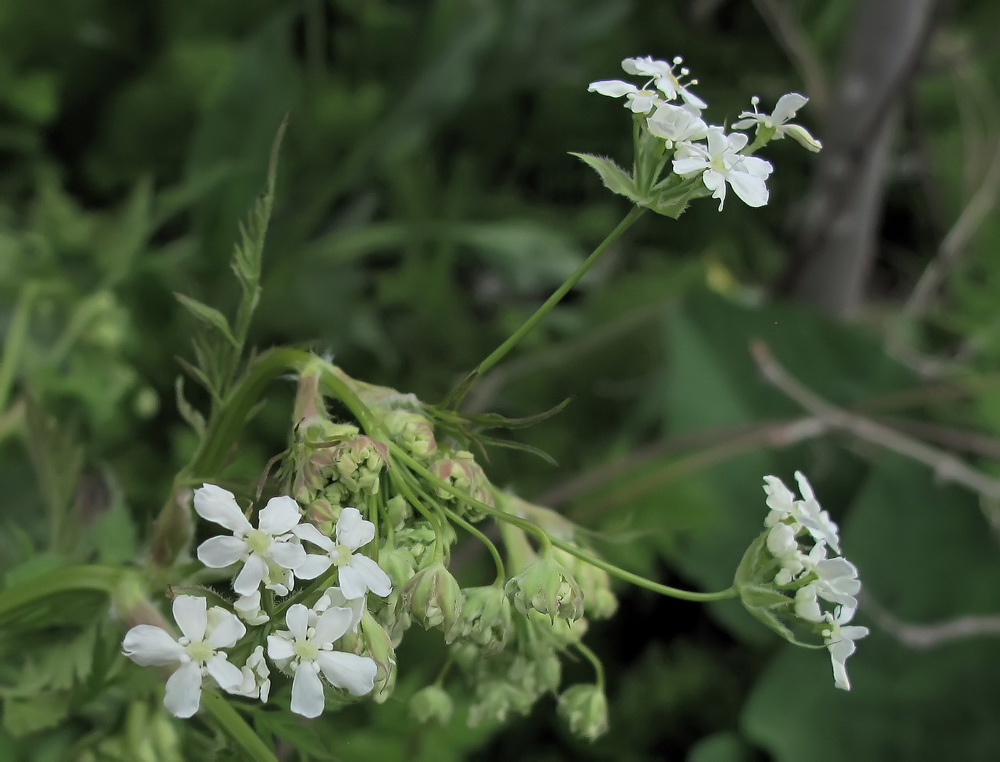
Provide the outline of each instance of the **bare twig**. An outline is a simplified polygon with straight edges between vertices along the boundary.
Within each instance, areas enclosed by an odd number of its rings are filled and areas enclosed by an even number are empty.
[[[916,624],[903,621],[877,603],[870,594],[864,593],[861,603],[864,610],[878,626],[905,646],[916,649],[928,649],[940,646],[954,641],[977,637],[1000,637],[1000,616],[966,616],[934,624]]]
[[[832,429],[840,429],[860,439],[921,462],[931,468],[938,479],[959,484],[994,502],[1000,500],[1000,481],[975,469],[946,451],[940,450],[860,415],[835,406],[813,392],[789,374],[776,360],[767,345],[757,340],[751,344],[751,352],[764,378],[807,411]]]

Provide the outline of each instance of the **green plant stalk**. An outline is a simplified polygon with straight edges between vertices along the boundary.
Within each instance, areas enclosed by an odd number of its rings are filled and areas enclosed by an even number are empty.
[[[23,288],[6,335],[6,339],[0,364],[0,413],[6,409],[11,388],[20,363],[20,359],[26,344],[31,311],[39,290],[37,284],[29,283]]]
[[[0,624],[7,617],[16,613],[21,609],[49,597],[67,592],[97,591],[112,596],[117,590],[127,572],[120,568],[96,565],[84,565],[58,569],[30,580],[29,584],[18,585],[0,592]]]
[[[487,372],[501,360],[554,308],[593,266],[614,242],[638,220],[646,210],[641,207],[634,207],[601,242],[577,269],[518,329],[479,364],[457,388],[469,388],[471,381]],[[459,398],[454,405],[461,401]]]
[[[574,646],[591,664],[595,671],[595,681],[598,688],[603,692],[605,688],[605,679],[603,665],[600,660],[594,652],[581,642],[574,643]]]
[[[202,692],[202,705],[214,719],[220,727],[247,755],[242,758],[256,762],[279,762],[272,750],[268,748],[257,734],[228,702],[214,691],[207,690]]]

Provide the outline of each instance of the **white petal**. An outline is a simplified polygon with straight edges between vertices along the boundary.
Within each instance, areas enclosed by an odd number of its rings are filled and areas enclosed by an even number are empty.
[[[751,207],[760,207],[767,204],[769,196],[764,180],[744,172],[733,171],[729,174],[727,179],[738,197]]]
[[[356,633],[358,626],[366,608],[365,596],[353,599],[347,599],[340,588],[335,586],[329,588],[325,591],[323,599],[326,603],[327,607],[334,606],[343,607],[351,609],[353,616],[351,624],[351,631]]]
[[[392,590],[392,583],[387,574],[372,559],[360,554],[353,554],[347,568],[359,573],[366,587],[374,593],[382,597],[388,596]],[[344,595],[348,596],[345,590]]]
[[[773,165],[769,162],[758,157],[749,156],[743,157],[738,166],[744,171],[751,175],[765,180],[773,171]]]
[[[173,616],[184,636],[192,642],[199,642],[204,640],[207,624],[207,603],[205,598],[199,596],[179,595],[174,600],[172,607]]]
[[[780,133],[787,135],[804,147],[810,151],[817,152],[822,149],[822,143],[811,135],[805,128],[800,125],[794,124],[784,125],[780,130]]]
[[[247,533],[253,528],[240,509],[233,494],[215,485],[206,484],[194,492],[194,505],[197,512],[203,519],[216,523],[234,532]]]
[[[684,176],[700,172],[706,169],[708,165],[705,160],[699,157],[686,157],[673,160],[673,170],[677,175]]]
[[[277,564],[283,568],[289,570],[295,570],[306,560],[307,554],[303,547],[299,543],[276,541],[272,545],[269,551],[270,558]]]
[[[258,554],[254,553],[248,557],[243,568],[234,580],[234,590],[241,595],[249,595],[258,589],[268,570],[266,563]]]
[[[308,718],[314,718],[321,714],[325,706],[325,701],[322,684],[313,662],[300,663],[294,673],[290,707],[291,711]]]
[[[685,103],[699,110],[707,109],[707,103],[686,88],[680,88],[680,94]]]
[[[259,512],[258,523],[259,529],[273,536],[281,535],[288,532],[299,523],[301,516],[298,505],[291,497],[281,496],[270,499],[265,507]]]
[[[267,648],[268,656],[274,661],[280,661],[293,658],[295,654],[292,641],[286,638],[275,635],[269,635],[267,638]]]
[[[307,523],[303,523],[294,527],[291,532],[302,540],[314,544],[327,551],[332,551],[336,544],[328,537],[322,534],[314,525]]]
[[[638,92],[638,88],[634,85],[620,80],[609,80],[605,81],[597,81],[590,84],[588,88],[589,92],[596,92],[603,95],[611,97],[620,97],[630,93]]]
[[[225,654],[217,653],[206,663],[206,670],[209,674],[223,690],[231,693],[239,689],[243,679],[243,675],[241,669],[230,663],[226,658]]]
[[[780,125],[786,122],[794,116],[798,110],[808,102],[809,99],[797,93],[789,93],[782,96],[779,99],[772,114],[772,121],[774,125]]]
[[[315,623],[315,633],[313,640],[318,647],[330,645],[343,636],[351,626],[353,619],[353,610],[343,607],[333,607],[324,612]]]
[[[367,544],[373,540],[375,535],[375,527],[373,523],[363,519],[359,511],[352,507],[344,507],[336,525],[336,532],[337,544],[346,546],[353,551]]]
[[[729,145],[729,151],[733,153],[737,153],[745,147],[749,141],[748,137],[745,133],[737,132],[728,134],[727,141]]]
[[[184,653],[184,649],[162,628],[150,625],[137,625],[129,630],[122,643],[123,654],[136,663],[142,666],[163,666],[180,661]]]
[[[798,484],[799,490],[804,500],[809,501],[815,500],[815,493],[810,483],[805,475],[800,471],[795,471],[794,476]]]
[[[212,568],[223,568],[239,561],[249,549],[245,541],[233,536],[220,536],[211,538],[202,543],[198,548],[197,553],[198,559],[206,566]]]
[[[232,647],[241,638],[246,634],[246,629],[242,622],[233,614],[220,607],[213,607],[209,611],[210,626],[207,639],[210,646],[215,649]]]
[[[306,556],[305,561],[295,568],[294,573],[298,578],[307,580],[314,579],[329,569],[332,564],[332,559],[327,555],[311,554]]]
[[[718,157],[723,155],[730,148],[730,143],[722,129],[714,126],[709,128],[707,138],[709,154],[713,157]]]
[[[309,609],[305,606],[301,604],[294,604],[289,607],[286,613],[286,624],[289,631],[297,641],[305,639],[309,621]]]
[[[318,655],[317,660],[326,678],[333,686],[344,689],[356,696],[365,695],[373,689],[377,666],[373,659],[351,653],[332,651],[323,651]]]
[[[202,680],[202,672],[198,663],[192,661],[183,665],[171,675],[167,681],[164,702],[164,706],[175,716],[179,718],[189,718],[199,709]]]

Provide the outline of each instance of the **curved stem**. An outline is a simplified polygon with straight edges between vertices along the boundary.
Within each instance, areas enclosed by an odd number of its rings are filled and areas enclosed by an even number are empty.
[[[722,591],[707,593],[688,591],[653,582],[639,575],[625,570],[586,552],[572,544],[556,538],[551,538],[552,544],[564,551],[623,580],[635,585],[663,595],[683,600],[698,602],[707,602],[718,601],[736,597],[739,593],[734,585]]]
[[[456,390],[462,397],[475,379],[484,374],[508,354],[566,295],[592,267],[615,241],[640,218],[645,211],[643,207],[634,207],[601,242],[578,268],[519,328],[479,364],[463,381]],[[461,401],[460,397],[454,400],[455,407]]]
[[[592,665],[595,671],[595,682],[598,688],[603,692],[605,687],[605,682],[603,665],[595,653],[581,642],[578,642],[573,645]]]

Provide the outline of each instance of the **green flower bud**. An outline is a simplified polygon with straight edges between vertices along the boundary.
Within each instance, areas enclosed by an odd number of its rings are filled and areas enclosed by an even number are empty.
[[[476,688],[474,703],[469,707],[468,721],[469,727],[475,727],[484,721],[505,722],[512,712],[518,714],[528,714],[535,700],[535,695],[501,679],[490,679],[479,683]]]
[[[475,500],[490,506],[495,504],[492,492],[489,488],[489,482],[483,470],[475,461],[473,454],[467,451],[455,451],[450,458],[443,458],[436,461],[431,465],[431,471],[439,479],[448,483],[456,489],[468,495]],[[436,493],[441,499],[454,502],[456,508],[470,521],[478,521],[484,519],[486,515],[443,488],[438,488]]]
[[[553,552],[554,558],[572,573],[579,585],[583,595],[584,613],[596,619],[605,619],[611,617],[617,609],[617,600],[611,590],[611,579],[607,572],[563,550],[556,548]]]
[[[465,601],[459,622],[446,640],[450,642],[456,637],[467,639],[488,650],[501,650],[506,643],[511,627],[512,617],[510,601],[503,588],[495,585],[465,589]]]
[[[526,613],[526,618],[540,647],[546,649],[554,647],[561,648],[580,642],[588,630],[588,621],[583,618],[575,620],[555,619],[533,610]]]
[[[597,685],[580,684],[570,687],[559,696],[557,712],[568,724],[573,734],[592,742],[608,731],[608,709],[606,695]]]
[[[402,640],[403,636],[413,623],[410,613],[400,602],[399,588],[394,587],[392,593],[385,601],[385,605],[379,608],[376,614],[377,621],[389,635],[393,647],[397,647]]]
[[[417,458],[425,459],[433,455],[437,449],[437,444],[432,423],[424,416],[413,412],[402,410],[393,410],[385,413],[382,419],[383,423],[394,440]]]
[[[366,436],[357,436],[337,446],[334,451],[334,456],[338,478],[345,488],[355,493],[376,494],[379,488],[379,474],[389,459],[388,450],[385,444]]]
[[[379,551],[378,564],[389,577],[392,582],[393,589],[401,589],[414,576],[416,569],[416,562],[411,552],[405,548],[386,546]]]
[[[333,505],[327,500],[323,498],[319,498],[306,505],[306,520],[316,526],[324,535],[332,536],[342,509],[341,505]]]
[[[510,665],[507,673],[510,681],[525,691],[533,694],[537,697],[546,692],[555,691],[561,680],[561,663],[558,656],[554,650],[540,650],[532,656],[522,655],[517,656]]]
[[[557,618],[575,620],[583,616],[583,597],[579,586],[571,574],[549,554],[532,563],[519,574],[508,581],[506,589],[518,611],[524,614],[532,610]]]
[[[454,707],[450,696],[442,687],[435,685],[430,685],[416,692],[409,701],[409,708],[412,715],[421,725],[433,721],[441,725],[445,725],[450,721]]]
[[[412,516],[412,509],[402,495],[396,495],[387,501],[385,506],[387,519],[390,526],[397,530],[401,530],[404,526],[406,521]]]
[[[455,626],[460,617],[464,601],[463,593],[457,581],[442,563],[438,562],[418,572],[403,588],[399,602],[410,611],[414,620],[426,629],[440,628],[448,635]]]
[[[369,611],[365,611],[359,624],[357,654],[369,656],[375,661],[377,668],[372,696],[377,703],[384,703],[392,693],[395,686],[397,674],[395,651],[391,636],[375,619]]]

